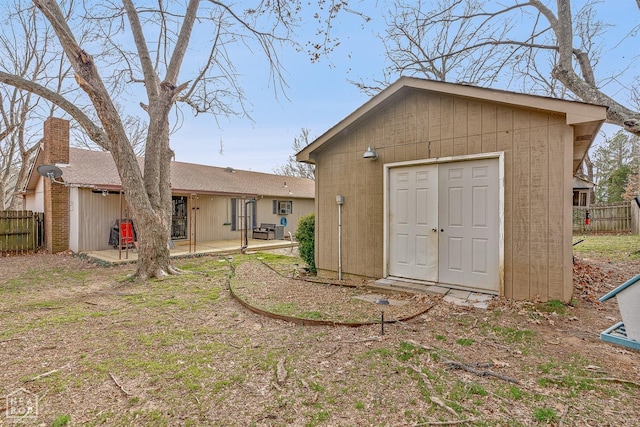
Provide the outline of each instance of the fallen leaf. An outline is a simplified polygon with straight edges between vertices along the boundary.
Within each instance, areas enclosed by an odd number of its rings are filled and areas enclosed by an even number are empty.
[[[494,359],[492,362],[493,363],[495,367],[500,368],[509,367],[510,365],[506,362]]]

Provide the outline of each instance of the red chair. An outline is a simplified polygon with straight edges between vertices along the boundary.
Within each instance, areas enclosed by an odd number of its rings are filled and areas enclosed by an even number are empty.
[[[120,225],[120,247],[134,246],[135,239],[134,236],[133,225],[131,221],[123,221]]]

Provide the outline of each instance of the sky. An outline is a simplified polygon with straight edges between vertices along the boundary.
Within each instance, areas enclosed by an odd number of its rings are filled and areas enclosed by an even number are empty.
[[[186,116],[181,128],[172,136],[171,144],[179,161],[271,173],[279,166],[285,164],[289,156],[293,154],[292,144],[303,128],[309,129],[311,141],[328,130],[370,98],[349,81],[380,79],[385,65],[384,46],[376,35],[384,32],[383,1],[366,1],[357,4],[359,9],[372,18],[365,24],[360,17],[344,14],[334,25],[333,35],[340,38],[340,46],[328,56],[315,63],[311,62],[306,54],[289,49],[281,52],[281,59],[288,88],[276,98],[273,87],[269,83],[265,60],[258,55],[243,55],[237,65],[241,85],[250,103],[249,108],[252,119],[233,117],[215,119],[212,115]],[[599,16],[616,25],[607,29],[611,43],[632,26],[640,23],[638,10],[634,0],[614,0],[599,8]],[[625,44],[609,52],[607,58],[618,58],[624,61]],[[602,130],[611,137],[619,128],[607,125]],[[600,135],[595,144],[600,143],[605,136]],[[612,60],[611,66],[619,65],[619,61]],[[300,39],[310,36],[303,32]],[[611,45],[605,45],[605,49],[613,49]],[[638,51],[631,45],[631,52]],[[640,70],[631,74],[640,75]],[[624,17],[632,16],[633,20]]]
[[[288,88],[276,98],[273,85],[269,84],[266,62],[260,55],[249,55],[246,63],[236,64],[239,72],[246,72],[239,77],[248,100],[251,118],[214,118],[210,115],[201,115],[194,119],[185,117],[185,124],[172,136],[171,144],[176,154],[176,160],[180,161],[272,173],[275,168],[286,163],[289,156],[293,154],[292,146],[295,138],[300,136],[302,128],[310,129],[310,140],[319,136],[368,100],[370,96],[364,94],[348,81],[380,76],[384,63],[383,46],[375,34],[383,30],[383,20],[379,9],[370,7],[376,2],[368,1],[363,4],[369,7],[366,13],[373,18],[364,25],[362,18],[351,15],[341,17],[334,28],[333,35],[340,38],[340,45],[328,56],[315,63],[311,62],[307,54],[290,49],[281,53],[281,60],[285,69],[284,74]]]

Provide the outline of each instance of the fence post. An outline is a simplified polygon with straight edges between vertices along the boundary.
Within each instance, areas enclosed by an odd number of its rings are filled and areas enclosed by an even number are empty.
[[[637,197],[632,200],[630,205],[631,222],[630,226],[632,234],[640,234],[640,197]]]

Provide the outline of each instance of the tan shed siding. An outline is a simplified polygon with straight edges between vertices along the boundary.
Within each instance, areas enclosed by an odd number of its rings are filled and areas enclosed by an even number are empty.
[[[570,169],[571,165],[567,167],[564,154],[566,147],[563,146],[563,126],[557,124],[549,125],[549,148],[548,153],[550,165],[548,179],[550,185],[548,217],[548,234],[549,238],[548,255],[549,262],[548,279],[548,299],[565,300],[564,283],[564,266],[560,263],[556,260],[565,258],[564,248],[565,242],[565,225],[564,217],[566,210],[564,205],[569,203],[567,199],[568,193],[565,178],[565,170]]]
[[[550,163],[555,160],[549,158],[548,123],[547,116],[543,118],[536,114],[531,114],[530,125],[531,141],[530,190],[530,219],[531,223],[529,239],[530,243],[530,256],[531,274],[530,279],[531,285],[529,299],[548,300],[549,273],[549,190],[550,186],[549,179]],[[561,187],[555,191],[562,191]]]
[[[564,204],[564,210],[563,215],[564,221],[563,230],[564,236],[563,251],[563,274],[564,278],[563,283],[563,296],[562,301],[569,302],[573,295],[573,253],[572,244],[573,228],[572,219],[573,213],[572,202],[573,156],[573,147],[574,129],[570,127],[558,124],[561,131],[559,136],[564,143],[563,146],[564,149],[563,156],[565,167],[563,179],[565,195],[563,200]]]
[[[337,208],[334,197],[340,193],[346,197],[343,212],[343,273],[381,278],[383,258],[383,165],[387,163],[504,151],[504,296],[517,299],[560,299],[567,302],[571,296],[571,226],[567,212],[570,207],[572,128],[566,125],[564,116],[541,113],[439,95],[414,92],[379,110],[356,127],[347,129],[331,143],[322,147],[317,158],[317,265],[320,270],[337,271]],[[373,161],[363,159],[362,154],[369,145],[377,151],[379,158]]]
[[[322,191],[326,196],[320,200],[318,207],[318,216],[316,219],[316,238],[318,242],[317,266],[329,270],[337,271],[337,263],[332,255],[338,252],[334,250],[335,235],[333,234],[336,229],[335,205],[334,196],[340,193],[338,187],[334,182],[335,177],[332,171],[332,162],[334,159],[329,154],[325,154],[317,165],[316,172],[316,179],[321,183]]]

